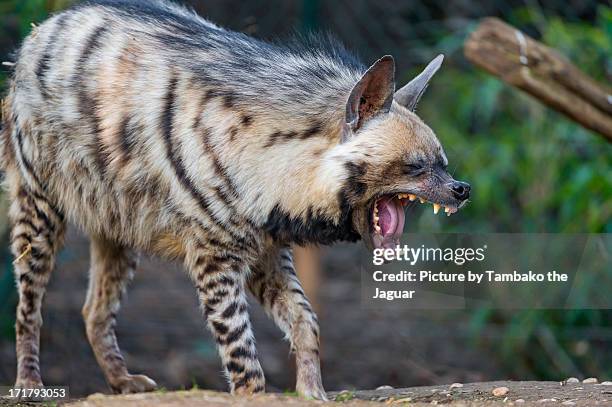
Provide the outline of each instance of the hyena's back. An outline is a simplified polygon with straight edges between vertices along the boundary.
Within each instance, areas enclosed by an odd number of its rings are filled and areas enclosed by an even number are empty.
[[[42,187],[58,209],[92,233],[144,248],[151,244],[151,238],[167,232],[176,222],[177,213],[188,223],[191,213],[205,213],[204,222],[218,223],[220,233],[229,228],[232,240],[241,235],[240,229],[259,220],[273,209],[279,181],[270,174],[292,175],[278,166],[278,152],[268,147],[294,136],[297,140],[326,133],[328,123],[337,121],[339,111],[320,107],[341,104],[359,72],[357,63],[338,64],[333,50],[329,55],[319,54],[307,64],[299,63],[299,55],[222,29],[185,10],[158,3],[150,7],[111,2],[82,6],[56,15],[34,30],[21,47],[7,103],[7,136],[12,145],[7,152],[23,180],[35,188]],[[334,72],[314,85],[309,76],[318,65]],[[282,153],[289,163],[300,156],[300,150],[293,147]],[[318,138],[322,150],[335,141]],[[279,64],[285,64],[285,75],[278,75]],[[295,114],[295,102],[300,103],[300,115]],[[327,90],[313,93],[313,85]],[[243,171],[249,171],[249,178],[243,179]],[[267,202],[257,198],[271,196]],[[263,207],[252,205],[256,199]],[[198,134],[198,140],[186,135]]]

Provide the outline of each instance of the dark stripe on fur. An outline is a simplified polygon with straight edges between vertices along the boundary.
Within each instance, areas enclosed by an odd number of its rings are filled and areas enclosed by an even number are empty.
[[[220,335],[224,335],[228,332],[229,328],[224,324],[220,322],[214,321],[212,321],[213,328],[215,329],[216,333],[218,333]]]
[[[37,78],[38,78],[40,90],[43,98],[47,98],[50,96],[45,82],[45,76],[50,67],[50,63],[53,58],[52,52],[55,48],[58,35],[63,29],[65,25],[65,21],[68,14],[66,13],[62,13],[57,17],[57,21],[49,37],[43,53],[38,62],[35,72]]]
[[[245,323],[240,326],[229,333],[224,341],[220,341],[222,342],[226,345],[228,345],[240,339],[240,338],[248,328],[248,323],[245,322]]]
[[[238,348],[233,349],[230,353],[230,357],[233,358],[239,358],[254,359],[255,355],[249,350],[241,346],[236,347]]]
[[[225,167],[221,163],[219,158],[212,145],[210,141],[210,129],[204,129],[202,137],[202,141],[205,149],[211,159],[216,175],[223,181],[229,193],[231,193],[234,199],[238,198],[238,193],[234,181],[230,177]]]
[[[241,123],[245,128],[250,126],[251,125],[253,121],[253,117],[251,115],[245,114],[243,114],[241,119]]]
[[[172,134],[173,130],[174,113],[176,96],[175,94],[178,81],[177,76],[172,76],[169,81],[165,99],[164,109],[162,113],[160,122],[166,149],[166,155],[172,166],[176,176],[183,186],[198,203],[200,207],[209,219],[232,236],[234,241],[249,245],[242,237],[237,235],[229,229],[227,223],[219,219],[212,211],[208,200],[199,191],[188,176],[185,168],[182,162],[178,156],[178,152],[174,145]]]
[[[227,319],[233,317],[237,310],[238,306],[239,305],[235,302],[233,302],[222,312],[221,316],[222,318]]]
[[[304,140],[314,136],[319,133],[320,133],[323,127],[322,123],[318,122],[314,122],[310,127],[305,130],[301,132],[293,131],[276,131],[269,135],[267,143],[264,146],[264,148],[269,148],[278,143],[282,142],[286,142],[290,141],[294,139],[299,139]]]
[[[41,230],[37,227],[28,219],[21,218],[16,221],[15,222],[15,226],[12,228],[15,229],[17,225],[24,225],[31,229],[34,233],[34,237],[40,234]]]
[[[243,372],[245,369],[244,365],[238,363],[234,361],[229,361],[226,366],[227,370],[231,373],[235,373],[239,374]]]
[[[348,174],[346,183],[346,187],[343,189],[349,198],[353,199],[357,199],[361,197],[366,193],[367,189],[367,185],[365,181],[364,182],[364,177],[367,172],[367,163],[360,163],[348,162],[345,164]]]
[[[119,140],[119,145],[121,149],[120,166],[121,168],[123,166],[130,160],[132,152],[136,144],[136,139],[134,130],[130,123],[131,117],[127,113],[122,119],[118,131],[117,139]]]
[[[95,164],[103,180],[106,170],[106,166],[103,154],[104,147],[99,137],[101,129],[100,120],[97,114],[97,102],[96,98],[88,94],[86,85],[87,77],[92,74],[87,71],[86,65],[89,59],[92,55],[102,44],[102,37],[109,29],[105,26],[99,26],[88,37],[81,54],[76,64],[77,71],[75,84],[74,85],[77,90],[78,106],[79,112],[84,119],[89,121],[92,128],[95,147],[94,155],[95,157]]]
[[[268,141],[264,146],[264,148],[268,148],[272,147],[276,143],[284,141],[288,141],[298,136],[298,132],[294,131],[288,131],[284,132],[280,131],[275,131],[275,132],[269,135]]]
[[[243,377],[235,383],[235,388],[238,388],[246,386],[249,381],[253,379],[259,378],[263,378],[262,376],[262,372],[258,371],[246,371]]]
[[[291,293],[292,292],[296,294],[298,294],[302,296],[305,296],[305,293],[299,288],[295,288],[291,289]]]
[[[203,113],[204,107],[208,100],[216,95],[213,90],[208,90],[201,98],[200,107],[201,111],[197,113],[194,119],[192,127],[194,131],[202,132],[202,139],[204,148],[211,160],[215,172],[224,184],[224,188],[214,187],[213,190],[219,199],[233,212],[230,218],[230,222],[240,229],[245,227],[239,222],[246,222],[252,229],[256,228],[250,219],[239,216],[232,202],[233,202],[239,197],[234,182],[229,175],[226,168],[222,165],[219,158],[210,142],[210,129],[204,127],[200,130],[201,124],[201,117]],[[249,231],[245,231],[248,240],[254,240],[253,234]]]
[[[27,173],[28,173],[35,183],[37,188],[44,190],[44,184],[40,180],[33,168],[31,163],[26,158],[23,152],[23,136],[19,128],[16,127],[15,130],[16,131],[17,145],[19,155]]]
[[[300,135],[300,139],[302,139],[303,140],[314,136],[321,132],[323,126],[321,122],[315,122],[307,129]]]
[[[238,132],[238,128],[235,126],[231,126],[229,130],[229,139],[230,143],[234,142],[237,136]]]

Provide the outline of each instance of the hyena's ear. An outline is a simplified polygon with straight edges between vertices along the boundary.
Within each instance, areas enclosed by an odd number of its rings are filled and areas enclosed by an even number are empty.
[[[395,87],[394,82],[395,64],[392,56],[386,55],[375,62],[365,73],[353,88],[350,94],[346,105],[345,122],[342,137],[342,142],[349,140],[353,135],[355,131],[362,127],[364,122],[377,115],[383,113],[388,113],[392,104]]]
[[[405,107],[411,111],[414,111],[422,95],[427,87],[430,80],[440,67],[443,61],[444,57],[441,53],[428,64],[426,68],[417,76],[411,81],[395,93],[394,98],[397,103]]]

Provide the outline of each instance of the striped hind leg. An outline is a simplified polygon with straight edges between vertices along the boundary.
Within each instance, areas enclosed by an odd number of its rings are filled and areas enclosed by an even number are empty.
[[[91,262],[89,286],[85,304],[82,311],[85,322],[87,336],[96,358],[112,390],[116,393],[133,393],[151,391],[156,388],[156,382],[143,375],[130,375],[118,346],[114,328],[122,294],[137,265],[137,256],[119,245],[101,238],[91,237]]]
[[[296,391],[304,397],[326,400],[326,394],[322,384],[320,369],[319,348],[319,333],[318,320],[308,300],[305,295],[294,269],[291,249],[287,247],[281,247],[268,250],[254,270],[249,282],[250,289],[291,342],[291,350],[295,353],[297,370]]]
[[[41,304],[51,272],[54,267],[55,256],[62,244],[65,226],[63,216],[41,193],[35,192],[22,184],[19,176],[9,172],[7,178],[12,200],[9,215],[12,227],[11,232],[11,249],[15,259],[15,275],[19,298],[15,323],[17,367],[16,387],[30,388],[43,386],[39,364],[40,328],[42,324]]]

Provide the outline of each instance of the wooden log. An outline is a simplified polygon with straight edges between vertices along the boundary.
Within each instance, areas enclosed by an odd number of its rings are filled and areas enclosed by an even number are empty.
[[[464,52],[467,59],[508,83],[525,91],[552,108],[562,113],[583,126],[604,136],[608,141],[612,142],[612,88],[596,82],[577,68],[563,56],[553,49],[527,36],[517,29],[496,18],[485,18],[467,40],[464,47]]]

